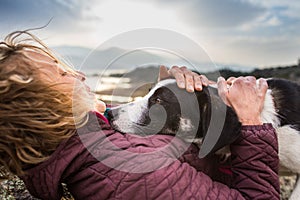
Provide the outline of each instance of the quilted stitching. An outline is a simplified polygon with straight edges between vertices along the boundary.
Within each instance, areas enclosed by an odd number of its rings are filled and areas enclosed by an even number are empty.
[[[277,137],[274,129],[269,127],[271,125],[265,125],[265,127],[250,126],[242,129],[242,133],[243,141],[241,138],[230,147],[233,153],[232,158],[232,163],[233,179],[234,179],[233,186],[240,189],[238,190],[248,199],[279,199],[279,183],[277,174],[279,161],[278,156],[278,148]],[[239,151],[245,152],[239,155]],[[252,191],[254,187],[256,191]]]
[[[76,135],[60,146],[57,153],[39,166],[28,171],[27,175],[23,177],[28,188],[32,192],[38,197],[45,199],[57,199],[60,194],[60,181],[66,181],[74,195],[80,199],[159,199],[163,200],[178,199],[228,200],[233,199],[279,199],[279,185],[277,173],[278,168],[277,143],[275,132],[269,125],[260,127],[244,127],[240,138],[231,147],[232,151],[233,189],[223,184],[213,181],[206,173],[213,177],[216,173],[211,164],[217,161],[209,157],[202,160],[198,158],[199,149],[195,145],[191,145],[179,159],[160,169],[146,173],[132,173],[120,171],[109,167],[95,159],[84,147]],[[92,150],[99,158],[123,165],[127,164],[133,168],[149,166],[154,162],[163,164],[176,156],[186,144],[182,141],[171,136],[156,135],[143,140],[127,134],[116,133],[106,124],[101,123],[103,132],[109,140],[124,150],[141,153],[150,152],[169,144],[170,140],[175,139],[174,147],[167,148],[158,156],[145,159],[145,163],[139,162],[126,155],[125,157],[118,157],[114,150],[107,147],[100,133],[85,133],[89,144],[93,146]],[[97,131],[97,126],[92,125],[87,127],[90,131]],[[254,167],[257,172],[252,172]]]

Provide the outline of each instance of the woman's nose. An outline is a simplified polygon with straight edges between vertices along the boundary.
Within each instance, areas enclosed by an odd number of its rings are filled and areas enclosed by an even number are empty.
[[[79,71],[76,71],[78,79],[82,81],[85,81],[86,80],[86,76],[83,72]]]

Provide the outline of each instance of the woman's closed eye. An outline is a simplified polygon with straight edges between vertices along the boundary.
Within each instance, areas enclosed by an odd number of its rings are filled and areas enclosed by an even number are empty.
[[[65,71],[61,73],[61,76],[66,76],[68,73]]]
[[[65,71],[61,73],[61,76],[65,76],[69,75],[74,77],[75,78],[76,78],[81,81],[85,81],[86,79],[86,78],[85,74],[79,71],[76,71],[76,73],[73,73]]]

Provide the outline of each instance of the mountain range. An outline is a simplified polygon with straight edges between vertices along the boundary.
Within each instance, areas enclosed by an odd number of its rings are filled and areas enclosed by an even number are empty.
[[[252,66],[247,66],[235,64],[230,64],[230,65],[219,63],[214,63],[210,61],[201,62],[189,59],[188,61],[177,57],[172,57],[142,49],[131,50],[123,49],[116,47],[112,47],[105,49],[92,49],[84,47],[74,46],[58,46],[53,48],[57,53],[76,68],[88,74],[94,74],[101,73],[106,70],[117,70],[121,69],[130,71],[138,67],[157,66],[162,64],[170,67],[174,65],[182,66],[186,66],[191,69],[203,72],[210,72],[226,68],[234,71],[238,71],[247,72],[251,71],[256,67]]]

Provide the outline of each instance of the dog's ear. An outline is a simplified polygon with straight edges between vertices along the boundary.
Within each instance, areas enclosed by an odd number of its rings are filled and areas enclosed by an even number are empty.
[[[202,91],[196,93],[197,95],[199,107],[200,116],[199,125],[197,134],[197,138],[204,138],[206,134],[210,123],[211,115],[211,100],[209,92],[207,88],[205,86]]]
[[[207,123],[203,126],[207,126],[205,131],[203,140],[201,148],[199,153],[199,157],[202,158],[209,154],[213,153],[225,146],[233,142],[239,136],[240,132],[241,125],[234,111],[229,107],[224,104],[222,100],[217,94],[215,89],[209,87],[210,105],[210,114],[206,116]],[[203,123],[203,121],[200,122]]]

